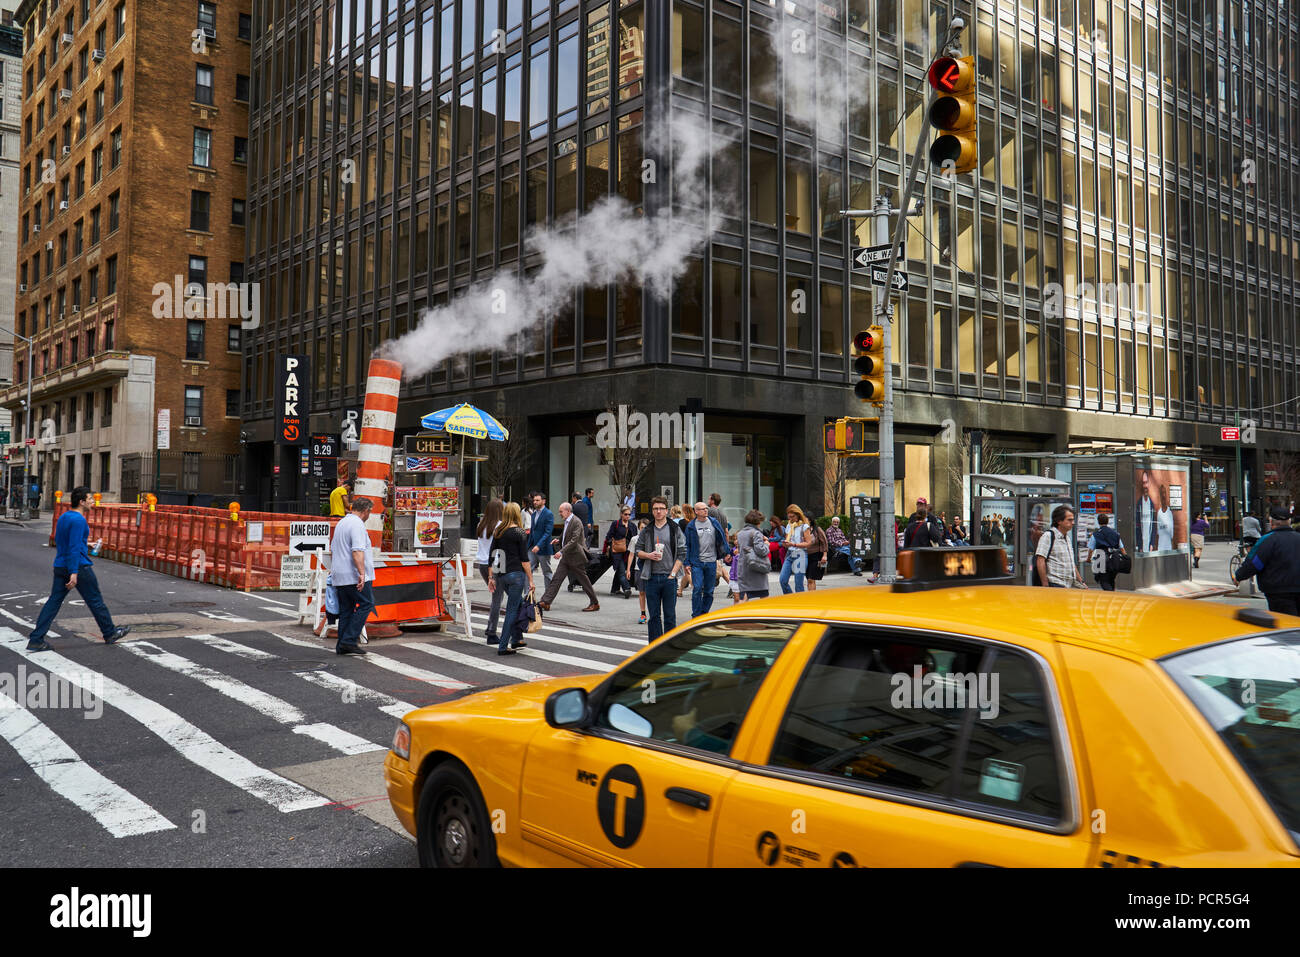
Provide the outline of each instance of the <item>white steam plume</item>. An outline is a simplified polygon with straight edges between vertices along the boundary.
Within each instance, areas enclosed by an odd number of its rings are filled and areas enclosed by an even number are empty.
[[[723,213],[742,217],[746,190],[738,191],[739,211],[718,208],[727,193],[715,187],[709,210],[702,209],[710,162],[731,140],[714,132],[705,120],[680,109],[673,110],[671,125],[648,128],[645,141],[646,161],[652,164],[671,156],[671,192],[676,210],[641,216],[620,196],[605,197],[586,212],[548,229],[533,229],[524,240],[527,250],[541,255],[542,267],[528,276],[506,271],[468,288],[450,303],[425,311],[415,330],[380,345],[375,354],[401,362],[407,379],[427,373],[449,358],[477,351],[511,349],[513,338],[572,306],[575,293],[584,287],[618,283],[638,284],[660,298],[670,297],[673,282],[685,272],[689,258],[705,246]],[[815,128],[823,145],[836,150],[844,144],[844,113],[867,103],[868,89],[845,89],[842,43],[822,59],[837,69],[819,74],[813,24],[791,18],[773,23],[769,36],[773,53],[780,63],[789,114]],[[722,170],[724,176],[739,176],[742,170]]]
[[[406,379],[424,374],[455,354],[510,347],[510,339],[570,306],[577,289],[617,282],[642,285],[658,297],[669,297],[673,281],[685,271],[689,257],[705,243],[715,227],[709,213],[690,204],[707,196],[705,181],[709,160],[725,140],[712,135],[706,122],[692,115],[678,115],[662,136],[646,135],[646,154],[667,157],[673,148],[673,194],[686,202],[672,216],[666,211],[650,217],[639,215],[622,196],[605,197],[585,213],[548,230],[534,229],[525,240],[528,250],[541,254],[542,268],[528,276],[506,271],[468,289],[451,303],[426,311],[414,331],[380,346],[376,354],[402,362]]]

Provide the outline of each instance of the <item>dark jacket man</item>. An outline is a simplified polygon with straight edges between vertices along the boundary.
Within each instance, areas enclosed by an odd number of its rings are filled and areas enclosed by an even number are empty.
[[[1289,510],[1275,505],[1269,512],[1271,529],[1252,550],[1234,576],[1234,584],[1256,576],[1267,600],[1269,611],[1292,615],[1300,614],[1300,532],[1291,528]]]
[[[535,545],[538,549],[537,554],[541,556],[550,556],[554,554],[552,543],[554,524],[554,516],[547,506],[544,505],[534,514],[526,545],[530,553]]]

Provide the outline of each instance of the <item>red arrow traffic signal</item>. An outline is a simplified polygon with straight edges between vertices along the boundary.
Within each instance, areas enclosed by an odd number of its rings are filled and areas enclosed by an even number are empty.
[[[961,66],[955,58],[949,57],[942,57],[935,61],[930,68],[929,79],[932,87],[943,92],[953,92],[959,88],[961,82],[962,72]]]

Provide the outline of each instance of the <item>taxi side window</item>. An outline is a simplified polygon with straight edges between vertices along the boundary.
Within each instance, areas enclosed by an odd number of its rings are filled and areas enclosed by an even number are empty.
[[[996,690],[996,707],[983,708],[973,717],[969,741],[964,751],[957,794],[963,800],[1057,821],[1062,811],[1059,762],[1040,671],[1025,656],[999,650],[989,669],[991,691]]]
[[[716,753],[727,753],[765,676],[797,627],[797,623],[740,621],[709,624],[680,634],[636,659],[614,675],[600,703],[595,726],[660,741],[677,743]]]
[[[769,765],[949,800],[958,800],[1055,819],[1061,811],[1057,761],[1039,675],[1022,655],[996,653],[983,645],[935,636],[915,637],[842,629],[829,632],[796,687],[769,759]]]

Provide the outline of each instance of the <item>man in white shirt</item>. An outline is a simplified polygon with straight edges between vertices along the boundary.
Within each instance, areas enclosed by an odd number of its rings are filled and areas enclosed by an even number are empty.
[[[339,602],[338,638],[335,650],[338,655],[367,654],[359,645],[360,633],[369,615],[374,609],[373,589],[374,571],[371,542],[364,524],[372,509],[372,501],[364,496],[353,499],[351,513],[337,523],[331,542],[331,577]]]
[[[1052,529],[1042,534],[1037,545],[1035,561],[1040,583],[1051,587],[1074,588],[1088,588],[1079,572],[1072,539],[1075,517],[1073,509],[1065,505],[1059,505],[1052,512]]]

